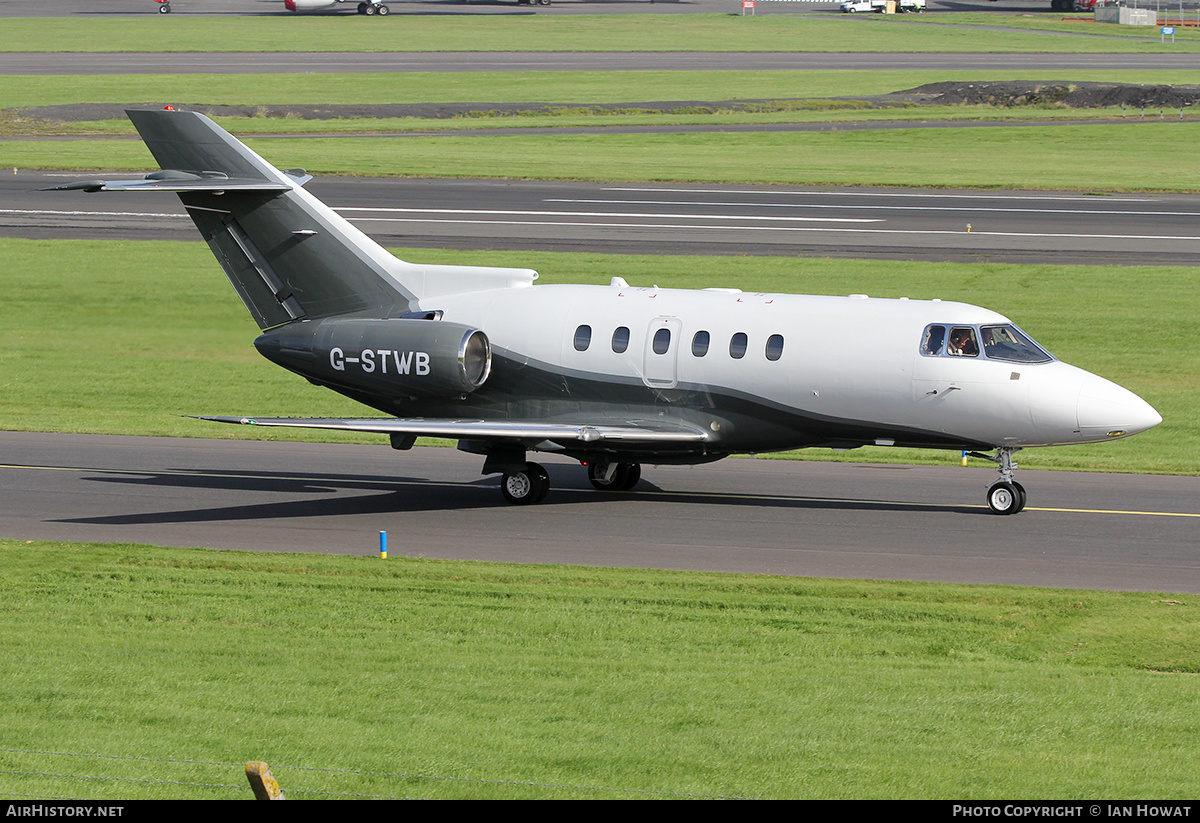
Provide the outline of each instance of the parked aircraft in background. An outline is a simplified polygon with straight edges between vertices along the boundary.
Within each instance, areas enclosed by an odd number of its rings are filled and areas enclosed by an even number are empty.
[[[315,11],[343,7],[354,6],[358,14],[365,15],[375,15],[386,16],[390,10],[386,4],[378,2],[361,2],[357,0],[284,0],[284,6],[288,11],[297,12]]]
[[[348,8],[355,7],[358,14],[387,16],[390,10],[388,6],[381,2],[362,2],[358,0],[283,0],[284,9],[295,12],[320,11],[342,7]],[[158,5],[158,12],[165,14],[171,13],[172,9],[169,0],[154,0]]]
[[[390,12],[388,6],[381,2],[360,2],[356,0],[284,0],[284,6],[288,11],[297,12],[318,11],[342,7],[354,6],[358,14],[373,15],[386,15]],[[551,6],[551,0],[517,0],[517,4],[540,5]]]
[[[374,0],[370,2],[363,2],[359,0],[283,0],[284,9],[293,12],[312,12],[354,7],[358,14],[371,16],[375,15],[384,16],[390,14],[390,8],[385,3]],[[158,13],[170,14],[172,10],[169,0],[154,0],[158,5]],[[551,6],[551,0],[517,0],[518,4]]]
[[[643,464],[700,464],[736,454],[819,446],[843,449],[875,445],[967,450],[998,463],[999,479],[987,490],[986,501],[995,513],[1012,514],[1024,508],[1027,492],[1014,478],[1013,455],[1022,448],[1114,440],[1151,428],[1162,419],[1145,401],[1113,383],[1057,360],[1007,318],[984,308],[950,301],[748,293],[732,288],[681,290],[629,285],[622,271],[607,285],[536,285],[537,272],[525,269],[413,264],[396,258],[302,188],[311,177],[298,169],[281,172],[200,113],[169,110],[127,112],[162,169],[136,181],[84,180],[57,189],[176,192],[262,332],[254,343],[265,358],[389,416],[358,419],[206,417],[221,422],[381,433],[399,450],[411,448],[418,435],[457,439],[459,449],[484,456],[483,474],[502,473],[501,491],[511,503],[537,503],[550,489],[546,470],[526,458],[529,451],[560,453],[585,463],[593,486],[603,490],[629,490],[637,484]]]

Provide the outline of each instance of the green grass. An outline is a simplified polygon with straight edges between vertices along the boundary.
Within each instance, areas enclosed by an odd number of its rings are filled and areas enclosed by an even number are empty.
[[[971,27],[994,27],[998,25],[1010,29],[1060,33],[1082,36],[1123,37],[1161,39],[1159,28],[1099,23],[1095,23],[1092,15],[1081,13],[1074,14],[1058,12],[1042,13],[1040,9],[1033,13],[1010,14],[990,12],[961,12],[925,14],[908,19],[912,22]],[[1163,4],[1158,8],[1160,21],[1180,21],[1179,4]],[[1186,9],[1183,18],[1185,22],[1200,22],[1196,8],[1192,6]],[[1176,38],[1186,32],[1193,40],[1200,35],[1194,28],[1176,27]],[[1143,4],[1141,8],[1149,8],[1149,4]]]
[[[265,759],[294,800],[341,795],[440,798],[602,798],[683,795],[808,798],[1193,798],[1199,788],[1193,677],[1200,672],[1200,614],[1192,597],[932,584],[856,582],[718,574],[166,549],[2,540],[0,544],[0,724],[6,730],[0,770],[5,796],[136,798],[249,798],[240,764]]]
[[[389,176],[704,182],[779,183],[797,185],[876,186],[1131,191],[1195,191],[1200,181],[1183,147],[1200,138],[1200,123],[1132,121],[1114,124],[870,130],[846,132],[411,136],[389,140],[369,137],[248,139],[247,144],[261,153],[313,173]],[[11,140],[0,144],[0,167],[135,170],[155,167],[141,142],[100,138],[67,142]]]
[[[174,52],[299,51],[303,52],[436,51],[628,51],[1003,52],[1127,52],[1146,53],[1195,51],[1200,44],[1198,34],[1181,28],[1174,44],[1162,44],[1155,29],[1136,30],[1103,24],[1077,25],[1064,29],[1059,15],[1029,18],[996,14],[983,15],[991,29],[968,25],[919,25],[919,17],[772,15],[746,18],[736,14],[553,16],[522,14],[475,16],[406,15],[388,20],[351,16],[293,16],[282,13],[276,16],[227,18],[173,16],[5,19],[0,49],[12,52]],[[947,23],[958,23],[958,14],[943,16]],[[934,21],[942,16],[930,13],[921,17]]]
[[[231,74],[52,76],[9,76],[0,87],[0,108],[87,103],[111,103],[132,106],[171,103],[181,105],[318,105],[322,104],[534,102],[558,104],[631,103],[642,101],[782,99],[884,94],[939,81],[1085,81],[1180,85],[1194,82],[1194,73],[1183,71],[1063,71],[1053,72],[890,70],[882,68],[874,71],[829,70],[825,71],[774,70],[749,72],[733,71],[592,71],[438,72],[287,75]]]
[[[0,294],[0,429],[16,430],[381,442],[379,438],[277,430],[268,436],[250,427],[223,427],[182,417],[189,414],[249,414],[261,416],[351,416],[365,413],[364,408],[296,377],[261,358],[250,344],[258,332],[202,243],[0,240]],[[1035,450],[1021,454],[1023,467],[1195,474],[1200,471],[1200,348],[1161,331],[1176,328],[1186,341],[1200,306],[1200,277],[1193,268],[972,265],[780,258],[635,256],[533,252],[467,252],[407,249],[397,254],[413,261],[532,267],[542,272],[542,282],[604,283],[617,271],[634,284],[657,283],[665,287],[735,286],[754,291],[830,294],[868,293],[880,297],[944,298],[983,305],[1008,315],[1060,358],[1127,386],[1156,406],[1166,421],[1154,430],[1117,443]],[[803,456],[886,462],[957,462],[957,453],[870,448],[841,454],[814,450]]]

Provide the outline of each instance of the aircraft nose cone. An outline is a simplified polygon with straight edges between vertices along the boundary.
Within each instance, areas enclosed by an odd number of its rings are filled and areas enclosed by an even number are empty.
[[[1105,439],[1135,434],[1151,428],[1162,422],[1162,418],[1154,408],[1137,395],[1109,381],[1090,374],[1082,383],[1078,397],[1077,410],[1080,432],[1089,439]]]

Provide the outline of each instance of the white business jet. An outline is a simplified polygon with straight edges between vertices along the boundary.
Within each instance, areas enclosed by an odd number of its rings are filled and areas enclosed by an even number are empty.
[[[1117,440],[1160,424],[1161,416],[1139,397],[1107,380],[1057,360],[1007,318],[985,308],[954,302],[752,293],[731,289],[682,290],[632,286],[619,276],[606,285],[536,285],[537,273],[527,269],[412,264],[396,258],[306,191],[304,170],[279,171],[200,113],[167,110],[127,112],[163,170],[132,181],[88,180],[56,187],[92,191],[176,191],[262,332],[254,344],[264,356],[287,369],[389,416],[357,419],[204,417],[239,424],[373,432],[388,435],[394,448],[408,450],[419,435],[456,439],[460,449],[484,456],[483,473],[502,474],[501,492],[512,503],[538,503],[551,486],[545,469],[526,459],[529,451],[564,454],[587,465],[591,483],[601,490],[630,490],[639,480],[642,464],[699,464],[733,455],[820,446],[845,449],[873,445],[965,450],[998,463],[999,478],[985,495],[992,512],[1012,515],[1026,506],[1026,491],[1014,478],[1013,454],[1024,448]]]

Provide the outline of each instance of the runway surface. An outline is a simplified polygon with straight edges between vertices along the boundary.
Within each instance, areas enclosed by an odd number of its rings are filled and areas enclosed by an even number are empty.
[[[1200,593],[1200,478],[1021,471],[1030,499],[1027,511],[1009,518],[991,515],[982,500],[995,472],[988,468],[924,467],[733,460],[700,467],[646,467],[636,492],[600,494],[589,486],[582,466],[542,456],[554,487],[543,504],[519,508],[503,503],[495,477],[480,477],[481,459],[449,449],[417,449],[403,454],[382,446],[0,433],[0,518],[4,536],[22,539],[131,542],[173,546],[369,555],[378,552],[378,531],[389,531],[389,554],[498,561],[711,570],[809,576],[919,580]]]
[[[709,185],[613,185],[559,182],[364,178],[319,178],[307,188],[380,242],[390,246],[649,253],[781,255],[1034,263],[1193,264],[1200,256],[1200,195],[1177,194],[1098,196],[1075,193],[826,189]],[[0,237],[198,240],[197,233],[174,195],[41,192],[37,189],[96,174],[22,172],[0,175]],[[286,156],[275,156],[276,163],[287,167]]]

